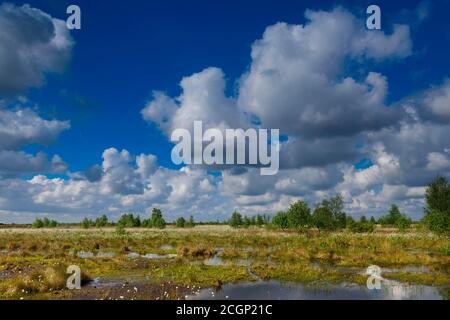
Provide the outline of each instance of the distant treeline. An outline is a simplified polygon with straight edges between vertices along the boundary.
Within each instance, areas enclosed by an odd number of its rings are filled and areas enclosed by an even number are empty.
[[[393,204],[388,213],[377,220],[372,216],[368,219],[363,214],[358,221],[345,213],[342,195],[337,195],[329,199],[324,199],[312,210],[305,201],[294,201],[286,211],[281,211],[272,216],[259,214],[249,217],[234,211],[228,221],[195,222],[192,215],[187,219],[180,217],[171,223],[177,228],[191,228],[197,225],[227,224],[235,228],[255,226],[279,229],[296,229],[317,228],[321,230],[331,230],[348,229],[353,232],[372,232],[376,224],[393,227],[403,230],[410,228],[413,222],[407,215],[401,213],[397,205]],[[425,198],[426,205],[424,209],[424,215],[419,224],[438,234],[450,234],[450,185],[445,177],[439,176],[427,187]],[[123,214],[117,222],[109,221],[107,216],[103,215],[94,220],[84,218],[80,224],[83,228],[115,226],[120,229],[129,228],[165,228],[167,224],[160,209],[153,207],[151,215],[148,219],[143,219],[138,215],[130,213]],[[58,226],[56,220],[42,219],[36,219],[32,226],[36,228],[50,228]]]

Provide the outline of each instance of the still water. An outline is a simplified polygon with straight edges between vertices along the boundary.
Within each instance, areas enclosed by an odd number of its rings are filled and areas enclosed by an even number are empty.
[[[248,283],[229,284],[222,286],[219,290],[209,289],[203,289],[198,294],[187,297],[190,299],[219,299],[252,300],[267,300],[271,299],[278,300],[305,300],[316,299],[323,300],[334,299],[357,300],[369,300],[373,299],[382,300],[386,299],[401,300],[415,299],[426,300],[441,300],[442,296],[439,292],[438,288],[426,286],[401,284],[395,281],[391,281],[385,280],[380,290],[370,290],[365,287],[357,285],[329,285],[325,287],[313,287],[298,283],[285,283],[277,281],[263,281]]]

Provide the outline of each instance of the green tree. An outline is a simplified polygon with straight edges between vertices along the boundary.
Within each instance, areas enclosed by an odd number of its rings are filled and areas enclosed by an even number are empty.
[[[107,216],[103,214],[102,216],[97,218],[95,222],[95,226],[99,228],[107,226],[108,222],[108,220]]]
[[[366,217],[364,216],[366,215],[362,215],[360,219],[360,222],[363,223],[367,223],[368,222]]]
[[[192,215],[190,215],[188,222],[186,224],[187,227],[191,227],[189,228],[195,227],[195,223],[194,219]]]
[[[234,211],[231,216],[231,217],[229,221],[229,225],[234,228],[236,228],[242,225],[242,218],[241,214],[236,211]]]
[[[331,214],[334,226],[334,228],[345,228],[346,226],[346,214],[344,210],[344,208],[343,199],[341,195],[337,195],[329,199],[324,199],[322,202],[322,207],[326,207]]]
[[[91,224],[92,225],[91,221],[87,218],[84,218],[81,222],[81,226],[86,229],[90,228]]]
[[[450,185],[445,177],[439,175],[435,180],[430,183],[427,188],[425,198],[426,203],[425,210],[425,214],[430,213],[433,211],[448,212],[450,209]]]
[[[251,224],[251,219],[250,219],[246,216],[245,215],[242,221],[242,224],[244,228],[249,228]]]
[[[53,220],[51,220],[49,226],[51,228],[56,228],[58,225],[57,221]]]
[[[152,227],[156,228],[163,229],[166,227],[166,223],[162,215],[162,214],[161,210],[157,208],[153,208],[152,210],[151,223]]]
[[[430,231],[439,234],[445,234],[450,235],[450,185],[445,177],[439,176],[429,184],[425,194],[426,205],[424,209],[425,215],[423,221]]]
[[[32,225],[33,228],[40,228],[44,227],[44,224],[42,220],[38,218],[36,218]]]
[[[292,203],[286,213],[287,213],[288,227],[291,228],[297,228],[306,226],[310,224],[311,220],[311,211],[309,207],[306,202],[302,201],[297,201],[293,203]]]
[[[335,229],[335,222],[333,218],[333,214],[329,208],[326,206],[320,205],[315,208],[312,218],[313,223],[318,229],[331,230]]]
[[[450,235],[450,217],[448,213],[449,212],[444,212],[436,210],[433,210],[427,214],[423,219],[423,221],[428,228],[428,229],[434,233],[442,235]]]
[[[369,223],[373,225],[376,225],[376,221],[374,217],[372,215],[369,222]]]
[[[281,211],[280,211],[272,218],[272,222],[273,226],[274,226],[281,229],[288,229],[289,227],[289,223],[288,216],[287,212]]]
[[[395,225],[398,219],[399,219],[403,216],[402,215],[397,205],[393,204],[390,209],[388,214],[380,218],[379,222],[383,225]]]
[[[43,220],[43,224],[45,228],[46,228],[50,227],[50,221],[46,216]]]
[[[259,214],[256,217],[256,224],[259,226],[263,226],[261,225],[265,224],[264,218]]]
[[[403,215],[397,219],[395,226],[400,230],[405,230],[409,228],[410,228],[411,224],[412,224],[412,220],[408,217],[404,215]]]
[[[179,217],[176,221],[175,226],[176,224],[176,227],[180,228],[184,228],[186,225],[186,221],[183,217]]]

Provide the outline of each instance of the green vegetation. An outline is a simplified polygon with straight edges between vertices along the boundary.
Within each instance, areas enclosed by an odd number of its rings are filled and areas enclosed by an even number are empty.
[[[129,277],[152,284],[163,284],[212,286],[239,281],[253,281],[255,276],[265,280],[302,281],[313,285],[323,283],[365,283],[364,269],[373,264],[392,270],[386,272],[386,278],[417,284],[444,286],[450,285],[450,245],[447,237],[411,229],[404,233],[379,227],[368,234],[351,233],[345,230],[322,233],[313,228],[302,233],[261,228],[238,229],[223,225],[208,226],[200,225],[193,230],[169,226],[164,230],[139,228],[127,229],[119,226],[121,233],[109,227],[99,230],[87,230],[68,228],[42,232],[36,229],[0,230],[0,272],[9,275],[0,282],[0,298],[64,298],[77,293],[65,289],[63,280],[66,276],[63,271],[71,264],[79,265],[87,278],[106,277]],[[143,255],[149,253],[165,255],[176,254],[173,258],[160,259],[128,258],[130,251]],[[219,254],[224,264],[215,266],[204,265],[203,261]],[[409,266],[424,266],[430,272],[410,271]],[[81,251],[94,253],[92,258],[83,258],[78,255]],[[100,257],[101,251],[114,253],[109,257]],[[240,260],[248,261],[248,268],[238,264]]]
[[[430,183],[427,189],[425,198],[426,202],[426,205],[424,209],[425,215],[422,222],[427,226],[429,230],[437,234],[445,234],[450,235],[450,185],[445,177],[440,176]]]
[[[34,228],[56,228],[58,225],[57,221],[53,220],[49,220],[46,216],[43,220],[37,218],[33,223],[32,226]]]
[[[176,227],[181,228],[187,227],[186,226],[186,220],[182,217],[181,217],[177,219],[175,223]]]

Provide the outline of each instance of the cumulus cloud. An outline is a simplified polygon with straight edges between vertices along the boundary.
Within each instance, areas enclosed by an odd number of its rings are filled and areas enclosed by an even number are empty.
[[[281,170],[276,176],[261,176],[255,167],[227,167],[217,175],[209,174],[206,167],[187,166],[180,169],[172,169],[159,166],[157,156],[145,154],[132,155],[128,151],[111,148],[104,150],[101,163],[91,166],[83,173],[71,173],[67,179],[37,175],[26,180],[8,178],[0,180],[0,215],[20,213],[24,216],[39,212],[58,214],[69,219],[106,213],[114,218],[126,210],[148,215],[152,207],[161,207],[169,219],[193,214],[196,219],[211,220],[226,218],[235,208],[245,214],[270,213],[285,209],[292,200],[303,199],[313,206],[325,197],[340,193],[344,196],[346,208],[351,214],[380,215],[385,213],[391,203],[396,202],[404,212],[416,218],[420,218],[426,184],[438,174],[450,176],[449,107],[450,86],[448,80],[390,105],[386,103],[389,90],[389,79],[384,75],[366,68],[386,61],[393,64],[414,53],[409,27],[405,25],[394,25],[389,32],[367,31],[364,23],[343,8],[328,11],[305,11],[306,23],[302,25],[279,23],[267,27],[261,38],[253,43],[251,50],[251,63],[238,80],[235,95],[226,95],[227,78],[221,68],[209,67],[180,80],[181,94],[177,97],[171,97],[161,91],[154,91],[153,97],[141,111],[143,119],[154,124],[169,138],[173,129],[184,128],[192,130],[194,120],[202,120],[205,128],[278,128],[286,138],[281,147]],[[48,144],[70,125],[63,121],[42,119],[35,112],[23,109],[14,111],[1,111],[5,117],[0,117],[0,157],[8,157],[32,171],[58,163],[63,168],[60,158],[49,160],[44,154],[27,155],[19,149],[29,143]],[[363,168],[353,165],[364,157],[370,164]],[[11,159],[7,166],[9,171],[15,170]],[[355,66],[359,75],[351,74]],[[41,76],[45,68],[38,68]]]
[[[33,110],[25,108],[19,108],[15,110],[4,110],[0,109],[0,150],[15,150],[26,145],[35,144],[48,145],[56,139],[62,131],[67,130],[70,126],[69,121],[49,120],[43,119]]]
[[[45,73],[62,71],[69,58],[74,43],[64,21],[52,17],[39,9],[33,8],[26,4],[20,7],[9,3],[2,3],[0,7],[0,94],[13,94],[24,90],[30,87],[37,87],[43,84]]]
[[[34,144],[47,145],[56,140],[60,133],[70,127],[69,121],[49,120],[43,119],[34,111],[27,108],[19,107],[12,110],[4,109],[0,109],[0,177],[11,177],[20,176],[25,174],[48,173],[64,173],[67,169],[67,165],[58,155],[54,155],[50,160],[45,153],[40,151],[34,155],[26,153],[20,149],[27,145]]]

